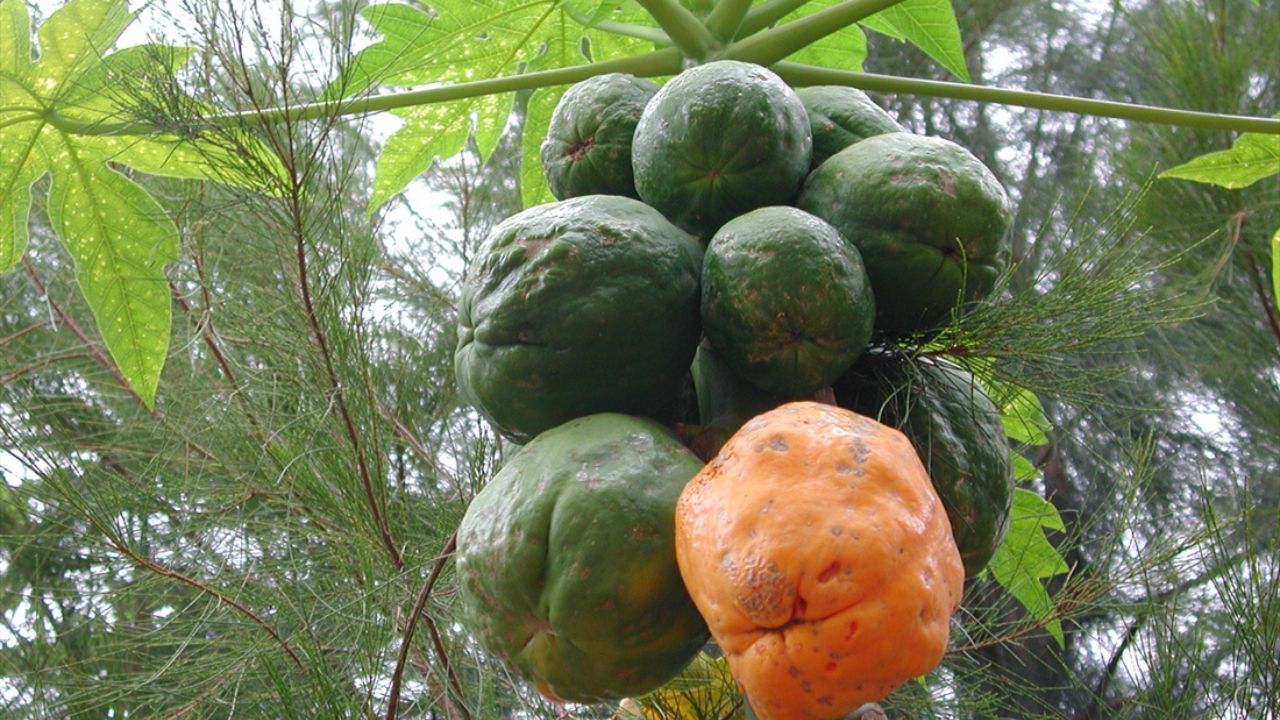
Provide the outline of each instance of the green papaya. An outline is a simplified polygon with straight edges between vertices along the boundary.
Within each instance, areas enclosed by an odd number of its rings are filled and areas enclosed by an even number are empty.
[[[859,252],[828,223],[795,207],[773,206],[750,211],[725,223],[712,238],[704,255],[701,310],[704,331],[716,353],[736,373],[768,393],[801,399],[828,385],[853,364],[871,337],[875,302]]]
[[[796,91],[808,114],[813,138],[813,152],[812,167],[816,168],[837,152],[855,143],[872,136],[895,132],[904,132],[905,128],[861,90],[843,86],[809,86]]]
[[[986,565],[1004,537],[1008,527],[1014,485],[1012,456],[998,409],[969,372],[952,363],[931,357],[910,358],[904,355],[869,351],[833,385],[838,404],[898,429],[911,440],[943,502],[968,576],[977,575]]]
[[[674,509],[682,489],[703,465],[669,430],[651,420],[616,414],[599,414],[580,418],[543,433],[518,450],[472,501],[457,531],[456,562],[463,622],[481,645],[527,679],[543,695],[555,701],[596,702],[643,694],[658,687],[685,667],[707,640],[708,632],[681,579],[674,552]]]
[[[681,73],[664,85],[647,105],[638,123],[632,147],[633,168],[638,196],[705,243],[725,221],[759,207],[792,203],[809,168],[812,154],[812,140],[808,117],[797,95],[776,74],[760,66],[739,61],[723,60],[699,65]]]
[[[593,77],[573,85],[560,98],[550,117],[547,134],[540,147],[540,157],[546,180],[553,195],[558,199],[595,194],[609,194],[637,198],[631,162],[631,146],[636,127],[643,109],[659,88],[650,81],[621,73],[611,73]]]
[[[993,173],[966,149],[945,139],[902,133],[890,133],[867,138],[836,153],[808,176],[796,205],[830,223],[861,251],[876,299],[876,331],[895,337],[933,331],[964,303],[989,295],[1005,265],[1013,214],[1009,197]]]
[[[496,226],[466,270],[458,313],[458,344],[453,361],[460,392],[505,436],[518,443],[576,417],[605,411],[650,416],[672,406],[680,394],[700,336],[699,295],[702,249],[699,243],[642,202],[621,196],[592,195],[536,206],[512,216]]]

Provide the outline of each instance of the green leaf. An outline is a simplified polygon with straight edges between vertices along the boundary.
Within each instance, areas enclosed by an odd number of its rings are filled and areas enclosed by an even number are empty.
[[[1280,136],[1258,133],[1242,133],[1230,149],[1205,154],[1161,173],[1158,177],[1182,179],[1211,184],[1233,189],[1245,187],[1265,177],[1280,173]]]
[[[581,49],[590,46],[593,62],[636,53],[649,47],[645,42],[584,27],[575,17],[600,17],[609,3],[583,1],[566,8],[557,0],[527,0],[514,4],[497,0],[453,0],[433,4],[431,14],[408,5],[375,5],[363,11],[362,16],[383,39],[357,54],[327,91],[331,97],[350,96],[375,85],[410,86],[457,83],[516,74],[532,67],[565,67],[588,62]],[[406,122],[388,140],[379,154],[368,211],[376,210],[439,159],[450,157],[462,149],[472,128],[482,158],[488,157],[507,120],[510,99],[492,95],[405,109],[395,113]],[[561,89],[540,89],[531,100],[530,116],[526,121],[526,133],[538,138],[545,134],[546,121]],[[525,143],[523,179],[530,197],[548,197],[535,170],[539,159],[533,142]]]
[[[29,17],[22,0],[0,0],[0,271],[10,271],[21,260],[27,244],[32,185],[47,173],[52,175],[47,206],[52,228],[75,262],[77,280],[106,347],[122,375],[147,406],[151,408],[167,350],[170,328],[170,292],[162,267],[176,258],[177,230],[146,191],[106,165],[109,160],[143,158],[137,165],[160,165],[158,154],[138,149],[164,140],[83,135],[63,129],[67,121],[96,122],[126,118],[125,98],[113,92],[117,79],[144,77],[146,72],[169,76],[186,57],[188,50],[151,45],[103,56],[132,18],[124,0],[68,0],[38,29],[39,57],[32,60]],[[169,159],[183,154],[169,151]]]
[[[0,5],[0,39],[5,40],[0,45],[0,77],[16,77],[28,67],[31,59],[30,34],[30,21],[25,2],[18,0],[4,0]]]
[[[31,87],[54,106],[61,94],[74,85],[73,81],[102,60],[104,51],[111,47],[132,18],[123,0],[70,0],[53,13],[37,30],[40,58],[32,67]]]
[[[886,9],[865,19],[862,25],[895,39],[912,43],[953,74],[966,82],[970,80],[965,62],[964,49],[957,20],[950,0],[905,0],[899,4]]]
[[[177,230],[158,203],[139,186],[74,145],[53,146],[57,138],[44,144],[54,170],[48,205],[51,224],[75,261],[77,282],[94,315],[96,324],[117,368],[150,409],[152,405],[169,341],[171,309],[170,291],[162,268],[177,258]]]
[[[1009,438],[1028,445],[1043,445],[1049,442],[1047,435],[1050,425],[1038,397],[1029,390],[1006,383],[1002,383],[1000,388],[996,389],[992,397],[997,401],[1005,431]]]
[[[1052,619],[1053,603],[1042,581],[1067,572],[1069,568],[1057,550],[1048,541],[1044,534],[1046,530],[1064,531],[1064,525],[1054,506],[1034,492],[1018,487],[1014,492],[1009,530],[1002,544],[996,551],[987,568],[999,584],[1021,604],[1032,618],[1045,623],[1045,628],[1062,647],[1064,640],[1060,620]]]
[[[1014,453],[1012,456],[1012,464],[1014,479],[1018,482],[1032,482],[1039,479],[1041,475],[1040,471],[1029,461],[1020,454]]]
[[[31,204],[31,185],[46,172],[44,158],[37,152],[36,143],[40,128],[32,122],[0,128],[0,273],[7,272],[17,265],[24,255],[28,240],[28,223]]]
[[[1043,445],[1049,442],[1047,433],[1051,426],[1038,397],[1031,391],[1010,382],[997,381],[993,378],[994,362],[991,358],[950,358],[955,362],[969,370],[1000,411],[1002,424],[1008,437],[1014,441],[1028,445]]]
[[[853,70],[861,70],[867,55],[867,43],[864,31],[855,24],[833,33],[789,56],[788,60],[826,67]],[[784,23],[809,15],[837,4],[843,0],[815,0],[805,4],[803,8],[783,18]]]

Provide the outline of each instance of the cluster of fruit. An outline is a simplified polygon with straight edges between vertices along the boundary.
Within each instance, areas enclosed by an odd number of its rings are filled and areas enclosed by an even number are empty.
[[[526,209],[496,226],[466,271],[455,370],[464,396],[507,438],[523,445],[473,500],[458,530],[456,557],[464,616],[476,640],[554,700],[598,702],[649,693],[682,670],[711,636],[759,718],[838,718],[938,664],[966,575],[979,573],[1004,535],[1012,491],[1011,463],[998,412],[970,375],[952,363],[871,349],[873,337],[920,339],[994,286],[1012,213],[1006,194],[986,166],[953,142],[908,133],[860,92],[847,88],[791,88],[765,67],[718,60],[685,71],[661,87],[626,75],[603,75],[568,89],[554,113],[541,151],[546,178],[558,201]]]

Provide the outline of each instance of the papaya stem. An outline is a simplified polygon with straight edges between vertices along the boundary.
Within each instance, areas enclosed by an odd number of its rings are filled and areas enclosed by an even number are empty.
[[[738,31],[737,37],[742,38],[752,35],[771,26],[792,12],[806,4],[811,0],[768,0],[749,11]]]
[[[751,0],[720,0],[705,21],[705,26],[713,36],[723,43],[727,43],[733,40],[737,33],[751,6]]]
[[[666,46],[674,45],[669,37],[661,29],[608,20],[600,20],[592,21],[589,17],[566,4],[561,4],[561,10],[582,27],[647,41]]]
[[[243,123],[260,124],[273,122],[314,120],[339,115],[356,115],[414,106],[448,102],[493,94],[560,85],[569,85],[598,75],[615,72],[647,77],[678,74],[682,68],[682,55],[676,48],[669,48],[639,55],[611,60],[430,88],[375,96],[353,100],[338,100],[305,104],[283,108],[225,113],[205,118],[201,123],[207,127],[234,127]],[[87,135],[137,135],[172,132],[171,128],[162,128],[146,122],[111,123],[79,121],[50,112],[48,119],[51,124],[65,132]]]
[[[737,41],[726,49],[725,54],[728,58],[769,66],[829,35],[880,11],[898,4],[903,0],[848,0],[839,4]]]
[[[636,0],[653,18],[675,45],[687,58],[698,61],[707,57],[719,44],[708,29],[698,18],[675,0]]]
[[[1173,125],[1203,129],[1280,134],[1280,118],[1268,118],[1201,112],[1045,93],[933,80],[900,77],[828,68],[784,61],[773,64],[772,69],[787,82],[796,87],[812,85],[843,85],[871,91],[912,94],[1000,104],[1158,124]]]

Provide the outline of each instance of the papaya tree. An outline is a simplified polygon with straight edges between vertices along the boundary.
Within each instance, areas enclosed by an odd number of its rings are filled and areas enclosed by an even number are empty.
[[[867,95],[1127,121],[1146,143],[1187,131],[1240,134],[1232,146],[1164,173],[1238,189],[1280,172],[1280,120],[1257,108],[1201,110],[971,83],[972,48],[948,0],[547,0],[240,7],[194,2],[133,13],[123,0],[69,0],[41,16],[21,0],[0,0],[0,456],[6,597],[5,681],[15,711],[29,716],[234,715],[497,717],[532,715],[730,717],[751,712],[719,659],[701,654],[657,694],[623,700],[576,689],[602,668],[589,660],[558,684],[591,704],[565,705],[530,679],[505,653],[543,648],[560,618],[544,618],[518,638],[504,618],[474,619],[477,607],[501,607],[489,585],[500,561],[458,579],[453,560],[490,526],[463,520],[468,506],[519,444],[571,418],[601,409],[656,416],[705,459],[752,414],[815,389],[783,381],[763,389],[719,366],[697,324],[696,280],[678,287],[679,303],[655,303],[654,288],[716,254],[718,232],[760,205],[796,204],[818,216],[840,200],[846,162],[892,172],[883,189],[932,159],[895,169],[871,149],[946,145],[941,194],[955,196],[953,165],[982,163],[950,140],[896,137],[911,123],[862,104],[875,129],[825,151],[839,162],[818,162],[814,102]],[[1018,217],[995,177],[973,170],[993,220],[945,234],[944,242],[851,240],[869,267],[926,249],[956,276],[927,297],[929,323],[916,325],[923,283],[870,276],[879,316],[913,316],[841,356],[839,370],[885,362],[908,378],[857,409],[925,437],[954,421],[912,415],[981,398],[983,443],[998,486],[974,511],[982,528],[963,566],[970,576],[941,666],[882,699],[895,714],[1030,712],[1018,690],[1001,690],[987,651],[1018,647],[1028,636],[1064,648],[1077,622],[1151,569],[1179,561],[1221,525],[1155,543],[1112,574],[1079,563],[1047,483],[1050,406],[1087,407],[1126,362],[1117,346],[1195,315],[1196,303],[1163,294],[1132,300],[1178,253],[1153,258],[1116,239],[1132,234],[1123,212],[1089,229],[1066,228],[1071,248],[1047,268],[1013,262],[995,240],[1048,219]],[[745,119],[693,128],[691,142],[606,171],[640,199],[600,201],[552,166],[599,149],[560,108],[606,102],[606,81],[625,77],[634,119],[618,136],[658,147],[708,94],[683,85],[722,69],[769,80],[768,120],[749,119],[750,98],[723,103]],[[570,233],[615,234],[562,224],[565,207],[581,218],[644,214],[676,251],[600,270],[610,277],[642,278],[627,296],[539,292],[572,262],[533,273],[512,254],[596,253],[600,246],[561,242]],[[785,153],[735,189],[748,196],[787,175],[771,198],[685,207],[676,161],[715,141],[730,155],[785,124]],[[515,408],[539,418],[527,427],[501,413],[567,376],[573,389],[606,388],[628,398],[626,408],[583,403],[547,420],[539,403]],[[835,234],[895,233],[939,209],[888,213],[902,194],[888,191],[881,208],[827,216]],[[1271,239],[1269,277],[1253,243],[1251,273],[1274,328],[1280,287],[1279,230]],[[863,71],[887,42],[927,64],[929,77]],[[1150,471],[1147,437],[1116,450],[1136,494]],[[660,354],[660,383],[631,385],[622,370],[642,360]],[[121,41],[153,21],[191,43]],[[850,387],[825,369],[816,395],[834,405]],[[542,341],[542,329],[582,339],[583,351]],[[1127,532],[1122,516],[1103,536],[1117,554]],[[508,353],[500,377],[489,359],[515,345],[537,361]],[[395,235],[417,231],[431,242],[397,248]],[[1079,682],[1103,700],[1115,668],[1103,668],[1107,683]],[[646,566],[601,582],[627,588]],[[1265,582],[1269,559],[1251,564],[1250,582]],[[503,315],[511,336],[486,345]],[[617,632],[609,652],[644,634]],[[476,637],[522,641],[502,651]],[[705,636],[679,647],[682,666]],[[710,687],[727,697],[692,706]],[[817,191],[798,192],[816,166]],[[899,407],[905,387],[924,400]],[[517,605],[525,590],[500,583]],[[1240,707],[1267,707],[1246,692]],[[49,668],[55,681],[27,683]],[[785,331],[784,349],[804,339]]]

